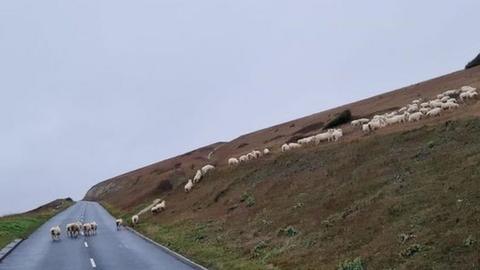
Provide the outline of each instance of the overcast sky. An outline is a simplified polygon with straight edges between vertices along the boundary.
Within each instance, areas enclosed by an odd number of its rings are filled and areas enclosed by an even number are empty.
[[[69,196],[80,200],[89,187],[104,179],[214,142],[231,140],[239,135],[460,69],[479,52],[478,25],[479,1],[359,1],[243,0],[239,1],[181,0],[73,0],[0,1],[0,215],[30,209],[55,198]]]

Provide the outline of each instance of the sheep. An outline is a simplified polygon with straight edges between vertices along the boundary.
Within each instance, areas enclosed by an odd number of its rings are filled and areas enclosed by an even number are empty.
[[[228,159],[228,165],[231,166],[237,166],[239,164],[239,160],[236,158],[232,158],[234,157]]]
[[[330,141],[332,131],[330,129],[329,131],[322,133],[320,133],[314,136],[315,144],[319,145],[318,144],[323,141]]]
[[[290,143],[287,145],[291,148],[289,149],[294,149],[301,148],[302,145],[297,143]]]
[[[462,86],[460,90],[462,92],[468,92],[475,91],[476,89],[476,88],[469,86]]]
[[[210,171],[214,170],[215,168],[215,166],[209,164],[204,166],[201,169],[202,176],[204,176]]]
[[[351,125],[354,126],[361,126],[361,125],[369,122],[369,119],[365,118],[362,118],[358,119],[351,121]]]
[[[445,96],[450,96],[458,94],[459,90],[448,90],[443,93]]]
[[[97,231],[98,226],[96,222],[94,221],[90,222],[90,223],[92,231],[92,232],[95,236]]]
[[[431,109],[431,110],[427,112],[427,116],[431,116],[431,117],[435,116],[439,116],[442,110],[441,108],[435,108]]]
[[[90,236],[92,231],[92,227],[90,223],[84,223],[83,226],[83,231],[85,236]]]
[[[460,97],[459,95],[461,101],[463,101],[467,99],[474,98],[479,95],[478,94],[476,91],[470,91],[468,92],[464,92],[460,94]]]
[[[343,133],[342,129],[334,129],[332,133],[331,132],[332,138],[332,140],[336,142],[337,141],[342,137],[343,137]]]
[[[270,154],[270,150],[267,148],[266,147],[263,151],[264,155],[266,155]]]
[[[422,108],[426,108],[430,106],[430,103],[428,102],[424,102],[420,104],[421,109]]]
[[[247,154],[248,161],[249,160],[257,159],[256,158],[256,156],[252,153],[251,152]]]
[[[137,215],[133,215],[131,219],[132,225],[132,227],[135,227],[136,223],[137,225],[139,221],[139,216]]]
[[[187,183],[184,187],[184,189],[186,193],[190,192],[193,187],[193,183],[191,179],[189,179]]]
[[[455,109],[459,107],[459,105],[457,103],[453,102],[447,102],[442,104],[442,109],[445,110]]]
[[[165,210],[166,206],[166,203],[164,199],[163,201],[151,208],[152,215],[153,214],[157,214],[157,213],[162,211]]]
[[[440,99],[444,97],[446,95],[442,94],[438,94],[437,97],[437,99]]]
[[[239,162],[247,162],[248,161],[248,157],[246,155],[242,155],[241,157],[240,155]]]
[[[119,230],[120,230],[121,226],[123,226],[123,219],[119,218],[121,219],[116,219],[116,229]]]
[[[70,223],[66,225],[67,236],[74,238],[73,237],[77,238],[76,237],[80,234],[80,229],[82,228],[82,224],[79,222],[75,222],[77,223]]]
[[[197,170],[195,175],[193,179],[193,183],[196,183],[200,182],[201,179],[203,175],[202,176],[202,172],[201,170]]]
[[[430,109],[431,108],[422,108],[419,110],[422,114],[426,114]]]
[[[407,109],[407,107],[403,107],[399,109],[398,112],[401,113],[405,112]]]
[[[421,103],[421,99],[415,99],[417,100],[413,100],[412,103],[413,104],[417,104]]]
[[[255,150],[253,150],[252,153],[256,158],[259,158],[263,155],[261,151]]]
[[[430,106],[433,108],[440,108],[442,106],[442,102],[440,100],[436,99],[431,101],[430,102]]]
[[[56,241],[60,240],[61,230],[59,226],[58,225],[53,227],[50,230],[50,234],[52,238],[52,241]]]
[[[302,145],[306,145],[312,143],[314,140],[314,136],[310,136],[310,137],[303,138],[298,140],[297,143]]]
[[[283,144],[281,147],[281,151],[284,152],[286,152],[290,150],[290,146],[287,144]]]
[[[362,131],[365,133],[367,133],[371,131],[370,128],[369,124],[363,124],[362,127]]]
[[[376,118],[378,119],[373,119],[373,120],[369,122],[369,129],[372,131],[386,126],[386,120],[383,118]]]
[[[417,104],[412,104],[414,105],[409,105],[407,111],[407,112],[412,113],[417,112],[419,108]]]
[[[423,117],[423,113],[421,112],[417,112],[410,114],[408,117],[408,121],[410,122],[414,122],[418,121]]]
[[[451,98],[447,100],[447,102],[451,102],[455,103],[458,101],[454,98]]]
[[[449,96],[445,96],[439,100],[442,102],[445,102],[449,100],[451,98]]]
[[[396,115],[386,119],[386,121],[387,125],[391,125],[403,122],[404,120],[404,115]]]

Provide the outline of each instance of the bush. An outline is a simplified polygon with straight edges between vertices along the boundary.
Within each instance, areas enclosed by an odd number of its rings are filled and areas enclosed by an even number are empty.
[[[251,207],[251,206],[255,205],[255,197],[254,199],[253,195],[250,194],[246,192],[244,193],[243,193],[240,200],[241,202],[245,202],[245,203],[247,207]]]
[[[353,260],[346,260],[338,265],[337,270],[362,270],[366,269],[360,257],[358,257]]]
[[[343,124],[350,122],[352,119],[351,111],[347,109],[338,114],[324,126],[324,130],[336,127]]]
[[[480,65],[480,53],[479,56],[478,54],[476,58],[475,58],[466,65],[465,69],[473,68],[474,67]]]
[[[284,235],[289,237],[293,237],[297,235],[299,232],[293,227],[292,226],[288,226],[288,227],[280,229],[278,233],[278,235]]]

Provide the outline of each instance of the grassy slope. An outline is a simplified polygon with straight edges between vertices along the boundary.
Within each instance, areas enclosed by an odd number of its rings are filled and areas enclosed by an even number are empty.
[[[0,217],[0,249],[5,246],[13,240],[17,238],[25,238],[29,235],[49,219],[61,211],[73,204],[73,202],[64,200],[59,201],[51,206],[41,207],[36,210],[31,211],[26,213]]]
[[[348,143],[335,144],[320,148],[312,147],[253,162],[235,169],[219,169],[196,188],[206,188],[212,191],[188,204],[175,197],[170,198],[170,204],[183,203],[183,207],[153,217],[148,214],[141,218],[140,230],[160,242],[188,256],[212,269],[334,269],[344,260],[360,257],[367,269],[479,269],[480,257],[476,241],[480,238],[480,119],[468,119],[382,136],[373,136]]]

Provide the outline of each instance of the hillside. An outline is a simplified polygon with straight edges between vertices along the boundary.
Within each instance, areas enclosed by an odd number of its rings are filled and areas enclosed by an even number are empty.
[[[341,111],[349,108],[356,119],[399,108],[419,97],[430,98],[446,90],[468,85],[480,88],[480,67],[461,71],[282,124],[242,136],[230,142],[213,145],[110,179],[95,186],[86,194],[86,199],[99,201],[118,213],[128,216],[150,203],[155,198],[166,198],[169,209],[157,216],[143,215],[140,229],[163,243],[192,257],[213,269],[334,269],[343,260],[359,257],[367,269],[475,269],[479,267],[479,255],[475,245],[478,238],[480,203],[477,165],[480,160],[478,153],[480,149],[480,104],[473,101],[457,110],[435,118],[384,128],[371,135],[366,135],[348,125],[343,125],[344,135],[341,142],[309,147],[281,154],[278,149],[282,143],[319,132],[325,123]],[[268,146],[275,151],[272,155],[234,168],[226,167],[227,158]],[[198,168],[208,163],[215,164],[220,168],[205,179],[189,194],[184,193],[183,184]]]
[[[25,238],[37,228],[50,218],[61,211],[73,204],[73,201],[69,198],[64,199],[58,199],[32,210],[24,213],[0,217],[0,249],[16,238]]]

